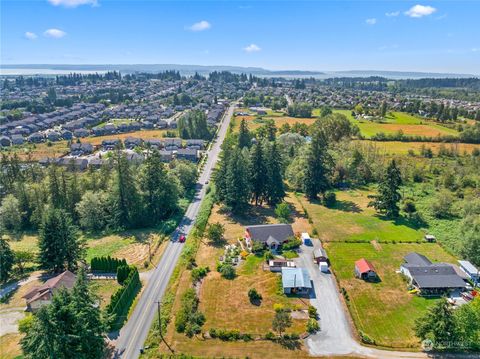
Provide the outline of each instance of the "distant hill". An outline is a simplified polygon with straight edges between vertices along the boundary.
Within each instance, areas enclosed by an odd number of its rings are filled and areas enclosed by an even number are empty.
[[[162,64],[103,64],[87,65],[53,64],[29,64],[11,65],[0,65],[0,75],[9,75],[22,74],[26,75],[43,74],[53,75],[57,73],[65,74],[71,72],[93,72],[118,71],[125,73],[150,72],[159,72],[169,70],[174,70],[178,71],[183,75],[189,76],[198,73],[204,75],[214,71],[229,71],[233,73],[243,73],[266,77],[294,77],[301,78],[310,77],[321,78],[344,77],[364,77],[377,76],[392,79],[446,78],[455,78],[478,77],[474,75],[468,74],[437,73],[419,72],[389,71],[363,70],[337,71],[323,71],[281,70],[270,70],[258,67],[249,67],[214,65],[210,66],[198,65]]]
[[[351,70],[349,71],[344,71],[328,72],[325,74],[329,77],[364,77],[377,76],[392,79],[408,79],[431,78],[464,78],[479,77],[471,74],[436,73],[422,72],[387,71],[365,70]]]

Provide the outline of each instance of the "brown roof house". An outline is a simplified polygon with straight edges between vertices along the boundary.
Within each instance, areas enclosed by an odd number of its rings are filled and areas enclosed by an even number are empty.
[[[74,285],[76,280],[76,276],[71,272],[67,270],[59,275],[48,280],[41,286],[36,287],[31,290],[24,295],[23,298],[26,299],[27,309],[25,310],[35,312],[42,306],[50,303],[54,293],[61,288],[71,289]]]

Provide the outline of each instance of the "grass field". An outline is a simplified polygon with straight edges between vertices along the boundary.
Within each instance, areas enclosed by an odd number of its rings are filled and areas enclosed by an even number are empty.
[[[267,119],[272,119],[275,123],[275,127],[280,128],[283,124],[287,123],[292,126],[295,123],[304,123],[308,125],[313,124],[316,120],[316,118],[297,118],[286,116],[277,116],[271,115],[273,116],[264,116],[260,117],[252,116],[237,116],[235,121],[234,132],[238,131],[242,119],[246,120],[249,130],[253,131],[259,128],[265,123]]]
[[[310,202],[304,197],[299,197],[310,216],[321,240],[326,241],[362,241],[369,242],[373,240],[382,241],[399,241],[414,242],[422,240],[424,234],[411,226],[407,221],[401,218],[395,221],[391,220],[387,220],[377,215],[373,208],[368,207],[369,200],[368,195],[374,193],[370,190],[350,190],[348,191],[337,191],[337,204],[332,208],[327,208],[315,202]]]
[[[11,333],[0,337],[0,359],[8,359],[17,358],[21,357],[22,352],[20,347],[19,342],[23,335],[19,334]]]
[[[446,143],[444,144],[436,142],[411,142],[389,141],[382,142],[378,141],[360,140],[360,142],[368,144],[373,144],[380,152],[389,155],[405,155],[409,153],[409,150],[413,150],[415,155],[420,155],[421,148],[424,146],[431,149],[434,154],[438,154],[441,147],[444,146],[448,150],[452,149],[462,156],[464,153],[471,154],[475,148],[480,149],[480,144],[452,143]]]
[[[434,262],[441,261],[455,263],[456,259],[446,252],[437,244],[424,243],[420,244],[413,243],[381,244],[375,247],[369,243],[332,243],[325,244],[333,269],[340,286],[346,289],[349,296],[349,307],[351,315],[357,328],[376,341],[377,345],[392,347],[410,347],[415,348],[419,346],[413,330],[415,319],[421,316],[436,299],[428,299],[409,294],[406,284],[396,271],[402,262],[405,255],[414,251],[425,255]],[[354,262],[362,257],[371,261],[381,279],[380,283],[368,283],[355,278],[353,274]]]

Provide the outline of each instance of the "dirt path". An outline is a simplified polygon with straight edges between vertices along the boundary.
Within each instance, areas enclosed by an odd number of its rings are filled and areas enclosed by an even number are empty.
[[[8,309],[0,310],[0,337],[6,334],[13,333],[18,333],[18,320],[22,319],[25,315],[24,308],[10,308]]]

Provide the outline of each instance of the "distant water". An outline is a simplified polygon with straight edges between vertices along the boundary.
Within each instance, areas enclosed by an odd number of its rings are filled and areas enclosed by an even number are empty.
[[[72,70],[52,69],[48,69],[42,68],[38,69],[34,68],[0,68],[0,76],[17,76],[22,75],[26,76],[39,75],[67,75],[71,73],[86,74],[92,74],[97,73],[102,74],[108,72],[105,70],[94,71],[90,70]]]

